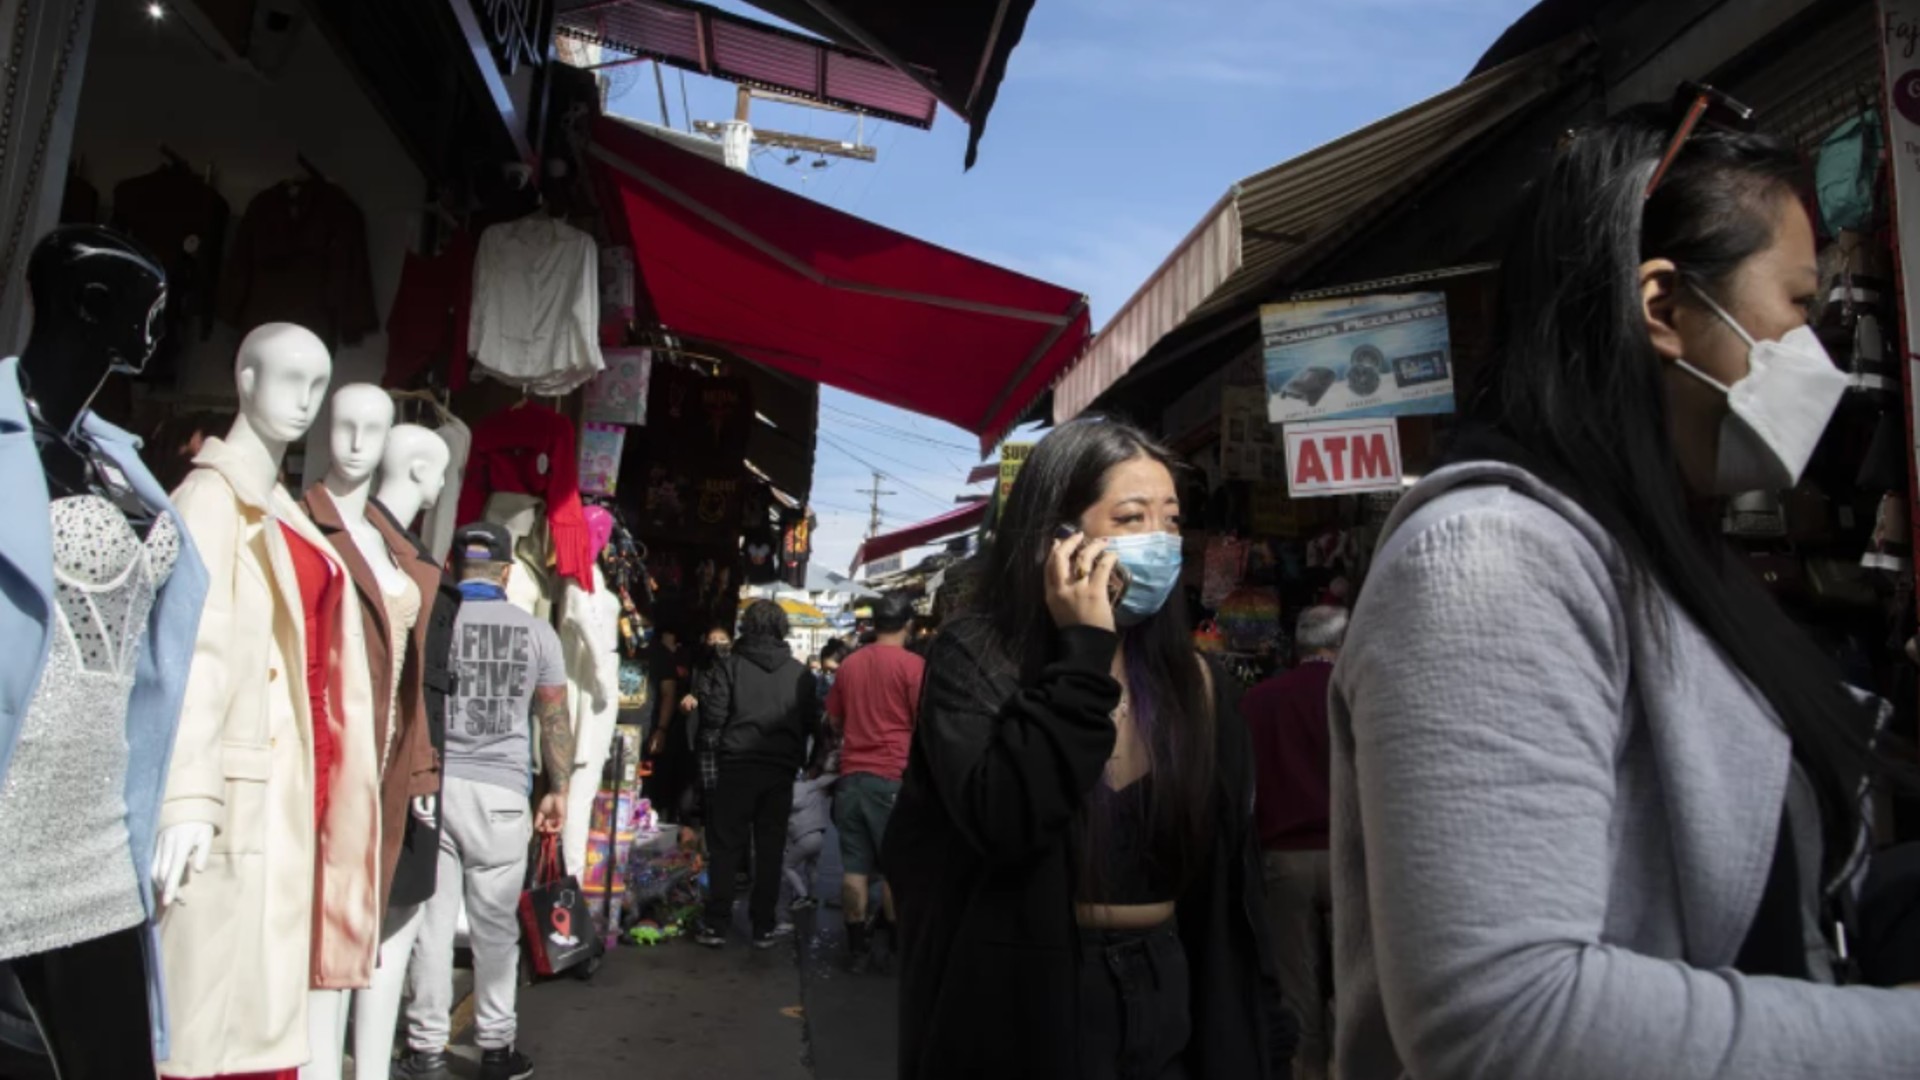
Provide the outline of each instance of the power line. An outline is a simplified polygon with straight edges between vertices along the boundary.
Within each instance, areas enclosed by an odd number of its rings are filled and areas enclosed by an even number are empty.
[[[976,447],[934,438],[923,433],[900,427],[844,409],[822,403],[821,408],[834,413],[848,420],[866,425],[877,431],[915,440],[946,448],[972,453],[978,451]]]
[[[950,505],[946,499],[935,495],[927,490],[916,485],[897,474],[883,469],[857,454],[843,442],[822,432],[817,436],[832,448],[844,454],[858,463],[888,479],[900,483],[911,492],[944,507]],[[871,453],[880,453],[869,448],[861,447]]]

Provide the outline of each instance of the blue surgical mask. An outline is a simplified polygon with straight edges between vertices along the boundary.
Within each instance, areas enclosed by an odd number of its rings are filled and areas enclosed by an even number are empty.
[[[1123,627],[1145,621],[1160,610],[1179,583],[1182,565],[1182,544],[1178,534],[1165,532],[1142,533],[1106,537],[1108,550],[1115,553],[1119,564],[1128,572],[1129,584],[1116,609],[1116,622]]]

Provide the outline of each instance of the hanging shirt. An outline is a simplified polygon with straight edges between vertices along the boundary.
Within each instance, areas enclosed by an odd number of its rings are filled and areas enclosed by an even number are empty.
[[[458,505],[459,522],[479,521],[485,511],[488,495],[499,492],[523,493],[545,499],[556,571],[591,593],[592,550],[578,484],[577,450],[573,424],[564,416],[538,403],[523,403],[490,416],[472,430],[472,443]]]
[[[560,221],[536,214],[487,229],[480,239],[474,267],[469,339],[475,361],[491,375],[544,396],[565,396],[605,368],[598,341],[599,297],[597,246],[589,235]]]

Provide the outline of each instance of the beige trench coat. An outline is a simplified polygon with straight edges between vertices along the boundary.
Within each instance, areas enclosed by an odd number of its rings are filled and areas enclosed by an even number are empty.
[[[193,874],[159,921],[163,974],[173,1024],[170,1057],[161,1067],[168,1076],[201,1077],[292,1068],[309,1060],[307,1005],[310,989],[363,987],[369,983],[379,936],[379,807],[376,746],[370,721],[341,725],[336,718],[373,716],[361,614],[352,587],[343,589],[331,672],[339,761],[334,772],[328,819],[315,830],[313,719],[304,683],[307,636],[299,587],[281,524],[293,528],[345,574],[330,546],[282,487],[260,490],[249,478],[271,471],[264,461],[245,461],[246,449],[209,438],[173,499],[207,567],[210,579],[160,820],[162,827],[200,821],[217,829],[206,871]],[[317,882],[326,890],[315,910]]]

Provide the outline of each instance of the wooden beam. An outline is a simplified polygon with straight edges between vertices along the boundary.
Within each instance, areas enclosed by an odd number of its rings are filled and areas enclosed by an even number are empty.
[[[877,159],[876,148],[837,140],[824,139],[755,128],[753,132],[753,142],[770,148],[787,149],[803,153],[852,159],[871,163]],[[696,120],[694,126],[698,133],[712,137],[720,137],[723,133],[723,125],[715,121]]]

